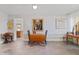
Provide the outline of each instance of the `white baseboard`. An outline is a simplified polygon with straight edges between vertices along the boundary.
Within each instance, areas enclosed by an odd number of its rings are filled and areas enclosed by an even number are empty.
[[[63,38],[48,38],[45,40],[50,41],[63,41]],[[27,39],[23,39],[27,41],[30,39],[26,38]]]
[[[63,38],[61,37],[47,37],[47,41],[63,41]]]
[[[47,39],[47,41],[63,41],[63,39]]]

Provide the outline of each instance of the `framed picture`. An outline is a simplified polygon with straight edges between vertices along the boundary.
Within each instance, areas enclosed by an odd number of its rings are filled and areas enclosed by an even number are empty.
[[[41,19],[33,19],[33,30],[38,31],[42,31],[43,29],[43,20]]]
[[[65,17],[56,17],[55,20],[56,29],[65,29]]]
[[[13,29],[13,24],[14,26],[13,21],[14,20],[9,20],[7,24],[8,28],[9,29]]]

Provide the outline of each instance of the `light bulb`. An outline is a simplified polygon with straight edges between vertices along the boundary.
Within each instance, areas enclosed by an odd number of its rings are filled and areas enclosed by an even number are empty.
[[[36,10],[37,9],[37,5],[33,5],[33,9]]]

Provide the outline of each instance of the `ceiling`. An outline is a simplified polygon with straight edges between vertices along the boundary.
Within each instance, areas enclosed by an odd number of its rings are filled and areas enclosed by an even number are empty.
[[[78,11],[79,9],[79,4],[37,4],[38,8],[36,10],[32,10],[34,9],[32,8],[33,4],[0,4],[0,11],[5,13],[9,15],[21,16],[32,15],[42,15],[40,16],[45,15],[50,15],[48,16],[53,15],[53,16],[60,15],[66,15],[71,14]]]

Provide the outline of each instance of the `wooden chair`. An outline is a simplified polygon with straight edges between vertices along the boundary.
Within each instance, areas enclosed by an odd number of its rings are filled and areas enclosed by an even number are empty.
[[[72,37],[68,35],[73,34],[73,32],[67,32],[65,36],[63,37],[63,41],[66,41],[68,44],[69,41],[73,41],[73,37]]]
[[[47,33],[48,31],[46,29],[45,34],[45,44],[47,44],[46,37],[47,39]]]
[[[27,33],[28,31],[28,37],[29,39],[28,44],[30,44],[30,31],[28,29]]]
[[[30,34],[30,30],[26,31],[28,32],[28,40],[29,38],[28,44],[32,46],[34,42],[32,40],[31,42]]]
[[[29,39],[28,44],[32,45],[31,44],[33,45],[35,42],[36,41],[32,41],[30,37],[30,31],[28,29],[27,33],[28,31],[28,37]],[[45,33],[45,37],[43,42],[46,44],[47,44],[46,37],[47,39],[47,33],[48,31],[46,29]]]
[[[1,37],[4,41],[4,43],[12,42],[13,40],[13,33],[7,32],[3,34],[1,34]]]

